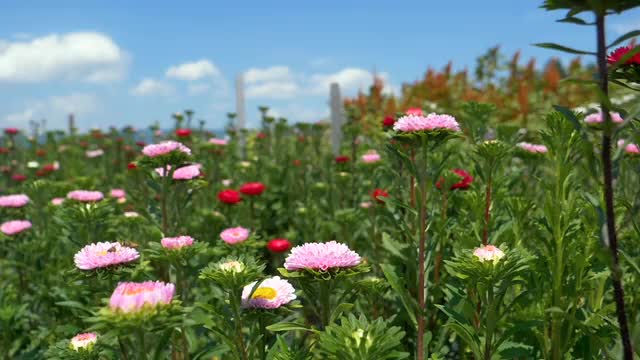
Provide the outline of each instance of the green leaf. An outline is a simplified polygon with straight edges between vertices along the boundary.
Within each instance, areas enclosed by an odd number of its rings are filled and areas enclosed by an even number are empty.
[[[354,306],[354,304],[348,303],[341,303],[334,309],[330,316],[330,323],[332,323],[344,312],[351,310]]]
[[[565,52],[574,54],[587,55],[596,55],[596,53],[592,52],[584,51],[571,48],[561,45],[554,43],[539,43],[535,44],[532,44],[535,46],[552,49]]]
[[[528,345],[520,343],[510,342],[504,342],[498,350],[501,359],[525,358],[529,358],[531,354],[532,347]]]
[[[303,324],[292,322],[282,322],[273,324],[266,327],[266,329],[275,332],[285,331],[298,330],[307,331],[316,333],[320,333],[317,329],[310,328]]]
[[[632,30],[634,31],[630,31],[614,40],[611,44],[607,45],[607,49],[615,46],[627,40],[635,37],[640,36],[640,30]]]
[[[594,23],[589,23],[585,21],[584,20],[574,16],[568,16],[562,19],[556,21],[558,22],[569,23],[570,23],[578,25],[588,26],[590,25],[594,25]]]
[[[416,307],[409,296],[406,289],[400,284],[400,280],[396,274],[393,268],[390,264],[382,264],[381,268],[385,277],[395,292],[399,297],[409,317],[414,325],[417,325],[416,314]]]

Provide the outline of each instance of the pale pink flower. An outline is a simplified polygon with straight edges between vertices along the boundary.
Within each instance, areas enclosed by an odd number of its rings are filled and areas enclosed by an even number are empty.
[[[486,245],[486,246],[474,249],[473,255],[477,257],[480,262],[491,261],[494,263],[498,262],[505,255],[503,251],[496,247],[492,245]]]
[[[232,260],[219,264],[219,268],[223,271],[228,272],[234,272],[238,273],[241,272],[245,269],[245,265],[242,263],[238,261]]]
[[[407,115],[403,116],[396,121],[393,127],[394,131],[403,132],[431,131],[438,130],[443,130],[457,132],[461,130],[458,123],[454,117],[450,115],[431,113],[425,116],[419,115]]]
[[[28,196],[24,194],[16,194],[12,195],[0,196],[0,207],[11,208],[19,208],[24,206],[28,204],[30,200]]]
[[[599,112],[588,115],[584,118],[585,123],[590,124],[599,124],[603,122],[603,115],[602,111],[599,111]],[[619,124],[624,122],[624,120],[619,113],[615,112],[609,112],[610,116],[613,123],[615,123]]]
[[[224,179],[220,182],[224,185],[222,186],[229,187],[233,182],[233,180],[231,179]]]
[[[245,241],[249,236],[249,230],[245,228],[241,227],[230,228],[226,229],[220,233],[221,239],[228,244],[236,244]]]
[[[171,153],[171,152],[176,151],[182,152],[191,155],[191,150],[180,142],[172,141],[166,141],[156,144],[152,144],[145,146],[142,150],[143,154],[149,157],[156,157]]]
[[[56,206],[60,206],[64,201],[66,199],[62,198],[58,197],[59,198],[53,198],[51,201],[52,205]]]
[[[382,159],[381,158],[380,154],[375,150],[370,150],[365,154],[361,156],[361,160],[365,163],[369,164],[378,162]]]
[[[74,190],[68,193],[67,198],[82,202],[96,202],[102,200],[104,197],[103,193],[99,191]]]
[[[142,283],[130,282],[120,282],[112,294],[109,302],[109,306],[112,311],[120,311],[126,313],[138,312],[146,308],[154,308],[158,306],[167,305],[171,303],[175,290],[174,284],[157,281],[147,281]]]
[[[82,270],[90,270],[128,263],[139,258],[139,254],[137,250],[133,248],[123,246],[117,242],[101,242],[87,245],[74,255],[74,260],[76,267]]]
[[[259,283],[259,284],[253,293],[250,293],[258,281],[250,283],[243,288],[242,295],[242,307],[249,308],[274,309],[286,304],[296,299],[295,290],[289,282],[277,276],[268,278]]]
[[[220,146],[226,146],[228,143],[229,142],[225,139],[215,138],[210,138],[208,141],[209,143]]]
[[[124,212],[124,214],[122,214],[126,217],[130,217],[128,218],[134,217],[138,217],[139,215],[139,213],[132,211],[127,211],[129,212]]]
[[[521,149],[530,153],[547,153],[548,151],[547,147],[544,145],[534,144],[525,142],[521,142],[516,145]]]
[[[638,144],[628,143],[627,145],[626,141],[622,139],[618,141],[618,147],[623,148],[625,152],[626,153],[630,155],[640,155],[640,147]]]
[[[121,189],[112,189],[110,192],[110,196],[118,199],[127,197],[126,196],[126,194],[125,190]]]
[[[192,246],[194,241],[193,237],[187,236],[180,236],[176,237],[166,237],[161,239],[161,244],[164,248],[169,249],[179,249],[185,247]]]
[[[361,208],[366,209],[370,208],[372,206],[372,202],[368,201],[363,201],[365,202],[361,202],[360,205]]]
[[[87,158],[95,158],[104,155],[104,151],[101,149],[98,149],[94,150],[87,150],[85,153]]]
[[[70,349],[77,351],[81,349],[85,349],[90,350],[97,341],[97,337],[98,337],[96,333],[81,333],[73,337],[70,341]]]
[[[172,177],[175,180],[190,180],[199,176],[200,176],[201,172],[200,170],[201,166],[200,164],[194,164],[185,166],[179,168],[174,171]],[[158,175],[165,177],[164,172],[165,172],[163,168],[156,168],[155,170]],[[171,170],[171,166],[167,166],[168,170]]]
[[[333,241],[323,243],[308,243],[294,247],[289,255],[285,260],[284,267],[288,270],[293,270],[312,269],[325,271],[336,268],[348,268],[356,266],[361,263],[361,257],[355,252],[349,249],[347,245]]]
[[[13,220],[5,222],[0,225],[0,231],[6,235],[14,235],[24,231],[32,227],[32,223],[27,220]]]
[[[156,130],[155,132],[154,130],[154,135],[158,137],[159,137],[163,135],[163,132],[160,130]]]

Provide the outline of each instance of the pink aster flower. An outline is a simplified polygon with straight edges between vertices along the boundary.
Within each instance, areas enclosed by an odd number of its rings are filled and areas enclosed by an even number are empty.
[[[161,244],[164,248],[169,249],[179,249],[185,247],[192,246],[194,241],[193,237],[187,236],[180,236],[176,237],[166,237],[161,239]]]
[[[355,252],[349,249],[347,245],[333,241],[325,243],[308,243],[294,247],[289,255],[285,260],[284,267],[288,270],[295,270],[310,269],[326,271],[330,269],[339,268],[347,268],[357,266],[361,261],[361,257]]]
[[[422,116],[424,114],[422,109],[420,108],[411,108],[407,110],[406,110],[405,114],[410,115]]]
[[[0,196],[0,207],[11,208],[17,208],[22,207],[28,204],[30,200],[28,196],[24,194],[17,194],[13,195]]]
[[[588,115],[584,118],[584,122],[588,124],[601,124],[603,121],[603,115],[602,111],[599,111],[599,112]],[[620,124],[624,122],[624,120],[619,113],[615,112],[610,112],[610,116],[613,123]]]
[[[407,115],[403,116],[396,121],[393,127],[394,131],[403,132],[431,131],[438,130],[444,130],[456,132],[461,131],[458,123],[454,117],[450,115],[431,113],[425,116],[419,115]]]
[[[80,349],[85,349],[90,350],[97,341],[97,337],[98,337],[96,333],[80,333],[73,337],[70,341],[70,348],[78,352]]]
[[[228,244],[233,245],[245,241],[249,236],[249,230],[245,228],[241,227],[230,228],[226,229],[220,233],[221,239]]]
[[[127,197],[126,196],[126,194],[125,190],[121,189],[112,189],[110,192],[110,196],[118,199]]]
[[[109,302],[109,306],[112,311],[120,311],[126,313],[138,312],[146,307],[155,308],[155,307],[169,304],[172,300],[175,290],[174,284],[157,281],[147,281],[142,283],[130,282],[120,282],[112,294]]]
[[[361,202],[359,205],[361,208],[366,209],[370,208],[373,204],[372,202],[368,201],[363,201],[365,202]]]
[[[231,179],[224,179],[220,182],[224,185],[222,186],[229,187],[233,182],[233,180]]]
[[[98,149],[94,150],[87,150],[85,153],[87,158],[95,158],[104,155],[104,151],[101,149]]]
[[[149,157],[156,157],[168,154],[174,151],[179,151],[187,154],[191,154],[191,150],[180,142],[172,141],[166,141],[157,144],[153,144],[145,146],[142,150],[143,154]]]
[[[473,255],[477,257],[480,262],[491,261],[494,263],[496,263],[505,255],[503,251],[496,247],[492,245],[486,245],[486,246],[474,249]]]
[[[209,143],[220,146],[223,146],[227,145],[228,141],[225,139],[214,138],[210,138],[208,141]]]
[[[0,231],[6,235],[14,235],[22,232],[32,227],[32,223],[27,220],[13,220],[5,222],[0,225]]]
[[[618,147],[623,148],[625,152],[626,153],[632,155],[640,155],[640,145],[631,143],[627,144],[626,141],[622,139],[618,141]]]
[[[521,142],[516,145],[521,149],[530,153],[547,153],[548,151],[547,147],[544,145],[534,144],[525,142]]]
[[[242,293],[242,307],[249,308],[274,309],[286,304],[296,299],[295,290],[293,287],[288,281],[276,276],[274,277],[268,278],[261,282],[251,295],[251,291],[258,281],[249,284],[244,287]]]
[[[139,258],[139,252],[133,248],[123,246],[117,242],[100,242],[98,243],[90,244],[81,249],[74,257],[74,260],[76,267],[82,270],[89,270],[117,265],[131,262]]]
[[[361,156],[361,158],[362,162],[367,163],[367,164],[379,162],[381,159],[381,155],[374,150],[370,150],[365,154]]]
[[[60,206],[64,201],[66,199],[62,198],[59,198],[53,198],[51,201],[52,205],[56,206]]]
[[[172,176],[173,180],[190,180],[199,176],[200,176],[201,172],[200,170],[201,166],[200,164],[194,164],[192,165],[184,166],[179,168],[175,170]],[[165,172],[163,168],[156,168],[155,170],[157,174],[163,177]],[[168,166],[169,171],[171,168],[171,166]]]
[[[96,202],[102,200],[104,197],[103,193],[99,191],[74,190],[68,193],[67,198],[82,202]]]

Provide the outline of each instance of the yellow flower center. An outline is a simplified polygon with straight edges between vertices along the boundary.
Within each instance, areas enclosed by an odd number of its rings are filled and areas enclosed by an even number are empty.
[[[260,287],[254,291],[253,296],[252,294],[252,299],[260,298],[261,299],[271,300],[275,298],[277,295],[277,293],[275,289],[268,287]]]

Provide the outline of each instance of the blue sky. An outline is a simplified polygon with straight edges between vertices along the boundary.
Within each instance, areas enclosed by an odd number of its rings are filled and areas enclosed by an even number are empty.
[[[269,105],[274,115],[287,117],[291,121],[314,121],[327,115],[328,82],[338,81],[348,96],[370,84],[373,69],[387,79],[387,91],[397,91],[401,84],[420,78],[429,65],[439,69],[451,59],[456,69],[473,68],[476,58],[497,43],[509,55],[520,48],[525,58],[535,56],[541,64],[557,52],[531,47],[532,43],[553,41],[581,48],[591,49],[595,37],[591,28],[555,23],[562,13],[548,13],[538,8],[542,1],[517,0],[411,1],[233,1],[64,1],[4,0],[0,14],[0,125],[26,127],[28,120],[46,118],[49,128],[66,126],[66,113],[75,112],[80,128],[132,125],[142,128],[157,120],[164,127],[172,126],[171,113],[194,108],[196,119],[206,119],[208,129],[225,125],[227,112],[234,111],[234,79],[237,74],[245,73],[249,124],[257,123],[257,105]],[[615,38],[625,31],[640,28],[640,10],[634,10],[623,15],[610,17],[608,27],[609,38]]]

